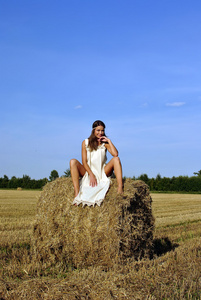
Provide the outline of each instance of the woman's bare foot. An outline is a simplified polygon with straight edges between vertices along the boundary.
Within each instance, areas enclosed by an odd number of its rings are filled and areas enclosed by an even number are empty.
[[[118,187],[117,192],[118,194],[123,195],[123,188],[122,187]]]

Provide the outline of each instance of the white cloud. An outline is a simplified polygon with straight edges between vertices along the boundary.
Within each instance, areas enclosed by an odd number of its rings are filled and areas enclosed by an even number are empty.
[[[166,106],[179,107],[184,105],[186,103],[184,102],[173,102],[171,103],[166,103]]]
[[[144,108],[148,107],[148,102],[147,104],[146,102],[142,104],[141,107]]]
[[[74,107],[74,109],[81,109],[83,107],[80,105],[76,105],[78,106]]]

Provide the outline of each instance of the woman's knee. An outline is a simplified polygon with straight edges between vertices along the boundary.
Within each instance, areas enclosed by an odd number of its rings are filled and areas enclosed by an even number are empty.
[[[120,159],[117,155],[116,157],[113,157],[114,163],[120,164],[118,163],[120,163]]]
[[[71,159],[70,162],[70,168],[72,168],[76,166],[77,164],[77,160],[75,159]]]

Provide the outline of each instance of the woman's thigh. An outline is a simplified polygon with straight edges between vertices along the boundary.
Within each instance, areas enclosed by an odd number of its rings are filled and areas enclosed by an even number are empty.
[[[86,171],[86,170],[82,164],[78,161],[78,168],[79,172],[82,177],[85,175]]]
[[[70,166],[71,170],[73,169],[77,169],[80,175],[80,176],[84,176],[84,175],[86,172],[86,170],[82,164],[76,159],[72,159],[70,162]]]
[[[104,168],[104,169],[106,176],[111,176],[114,169],[114,162],[113,157],[106,165]]]

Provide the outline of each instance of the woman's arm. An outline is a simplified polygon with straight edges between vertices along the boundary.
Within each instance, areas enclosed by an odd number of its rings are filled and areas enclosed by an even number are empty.
[[[82,163],[84,167],[88,173],[90,177],[90,186],[94,187],[95,186],[97,185],[97,181],[95,176],[91,170],[87,162],[87,153],[85,143],[85,141],[83,141],[82,144]]]
[[[111,140],[104,136],[99,139],[103,142],[106,142],[105,146],[108,151],[109,151],[112,156],[117,157],[118,155],[118,151],[111,141]]]

